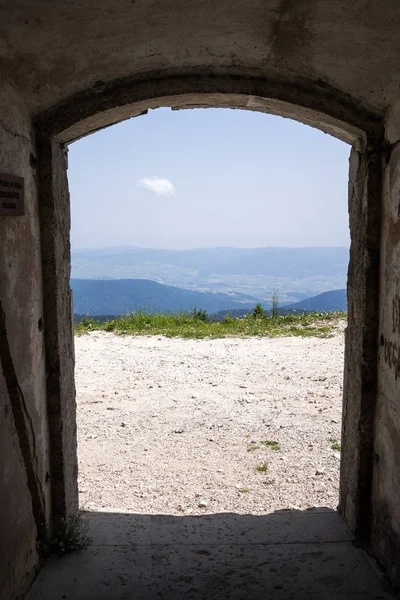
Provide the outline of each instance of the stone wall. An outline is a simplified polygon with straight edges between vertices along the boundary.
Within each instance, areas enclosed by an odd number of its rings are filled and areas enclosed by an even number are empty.
[[[373,494],[373,518],[372,539],[373,549],[393,580],[400,584],[400,141],[400,111],[395,107],[389,113],[387,128],[388,145],[386,154],[383,193],[383,205],[380,296],[380,321],[377,406],[375,422]]]
[[[41,260],[36,172],[36,154],[30,117],[15,88],[5,77],[0,77],[0,173],[17,175],[25,179],[25,216],[0,216],[0,475],[1,509],[0,564],[0,600],[12,600],[28,588],[39,564],[36,542],[45,536],[50,510],[50,486],[48,430],[47,419]]]
[[[58,521],[76,513],[78,509],[78,485],[76,408],[74,370],[74,349],[72,303],[72,295],[70,287],[71,260],[70,255],[70,201],[67,174],[67,151],[63,143],[48,137],[38,128],[37,132],[38,154],[38,186],[40,197],[40,216],[43,286],[43,311],[45,324],[46,372],[48,407],[48,418],[51,452],[50,466],[53,474],[51,485],[53,522],[56,526]]]
[[[340,512],[359,540],[368,541],[370,536],[371,520],[371,484],[373,464],[373,434],[376,403],[379,294],[379,279],[380,263],[379,258],[381,226],[382,165],[381,150],[366,146],[362,151],[352,150],[350,158],[349,179],[349,207],[351,242],[347,292],[348,298],[348,322],[346,333],[343,400],[342,447],[340,482]]]

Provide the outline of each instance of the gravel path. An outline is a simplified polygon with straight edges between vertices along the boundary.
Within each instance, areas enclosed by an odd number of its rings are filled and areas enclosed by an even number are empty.
[[[135,513],[196,514],[223,512],[262,514],[282,508],[337,507],[340,452],[333,449],[331,439],[340,440],[344,340],[342,331],[330,339],[305,338],[189,340],[148,337],[117,336],[111,333],[94,332],[75,339],[78,418],[78,445],[80,502],[82,508],[91,510],[110,509]],[[260,442],[278,442],[276,448]]]

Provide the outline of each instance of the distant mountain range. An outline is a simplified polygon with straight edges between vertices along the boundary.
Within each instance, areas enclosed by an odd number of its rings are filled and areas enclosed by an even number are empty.
[[[73,293],[74,314],[95,316],[110,315],[117,316],[139,310],[150,312],[189,312],[195,308],[204,310],[210,313],[233,312],[237,314],[244,314],[254,307],[261,299],[243,294],[234,294],[230,295],[222,293],[200,292],[165,285],[146,279],[98,280],[87,279],[71,279],[71,286]],[[285,307],[285,309],[326,311],[337,310],[346,310],[346,290],[333,290]],[[271,302],[261,302],[268,311]]]
[[[228,247],[181,250],[148,249],[133,247],[76,250],[72,251],[72,278],[77,279],[103,279],[107,280],[146,279],[161,284],[178,287],[199,292],[208,292],[234,294],[236,300],[242,294],[269,302],[273,288],[278,290],[282,304],[293,303],[325,291],[346,287],[349,250],[345,247],[317,247],[293,248],[275,247],[253,248],[232,248]]]

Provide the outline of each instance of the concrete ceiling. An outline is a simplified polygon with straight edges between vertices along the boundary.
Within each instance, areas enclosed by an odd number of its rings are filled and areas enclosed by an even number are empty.
[[[395,0],[223,0],[78,0],[4,0],[0,5],[0,66],[15,80],[34,114],[45,110],[77,93],[126,77],[153,77],[198,74],[253,77],[305,86],[317,83],[332,88],[378,118],[400,92],[400,2]]]

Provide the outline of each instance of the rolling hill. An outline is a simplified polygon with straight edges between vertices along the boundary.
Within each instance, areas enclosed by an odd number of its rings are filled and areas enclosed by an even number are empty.
[[[242,316],[252,309],[260,299],[243,294],[239,296],[221,293],[199,292],[161,284],[150,280],[140,279],[111,280],[71,279],[71,286],[73,293],[74,314],[100,316],[104,315],[117,316],[135,311],[142,310],[146,312],[189,312],[195,308],[204,310],[213,315],[213,319],[218,320],[228,313],[237,316]],[[285,314],[291,311],[303,312],[310,311],[326,312],[347,310],[346,289],[339,289],[326,292],[290,305],[280,307],[280,312]],[[266,310],[270,309],[270,303],[261,302]]]
[[[347,312],[347,296],[346,289],[332,290],[306,299],[296,303],[279,307],[279,314],[286,315],[295,312],[299,313],[310,312]],[[242,309],[224,310],[209,316],[210,320],[217,321],[223,321],[227,314],[233,317],[237,317],[241,318],[247,314],[248,310]]]
[[[294,304],[285,307],[285,310],[291,310],[313,312],[313,311],[324,312],[347,311],[347,294],[346,289],[341,289],[337,290],[332,290],[307,299],[302,300]]]
[[[230,295],[222,293],[199,292],[161,284],[150,280],[142,279],[104,280],[80,279],[71,279],[71,286],[73,293],[73,305],[75,314],[96,316],[103,315],[119,315],[141,310],[148,312],[189,312],[195,308],[205,310],[209,313],[217,312],[227,309],[243,308],[249,310],[260,300],[244,294],[240,294],[240,301]]]

